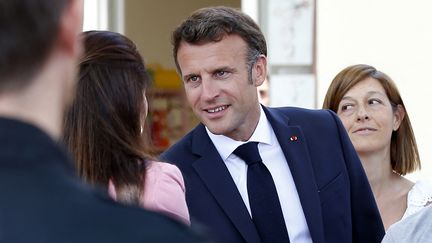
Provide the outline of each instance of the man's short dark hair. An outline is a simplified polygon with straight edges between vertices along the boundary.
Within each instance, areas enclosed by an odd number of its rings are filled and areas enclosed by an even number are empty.
[[[59,29],[59,20],[65,6],[70,0],[0,0],[0,92],[7,90],[20,88],[25,85],[32,76],[36,74],[38,70],[44,63],[53,45]]]
[[[257,59],[259,55],[263,55],[267,56],[267,48],[265,39],[259,27],[252,18],[238,10],[228,7],[224,7],[215,7],[203,8],[196,11],[175,29],[172,36],[173,52],[174,60],[179,73],[181,72],[177,58],[178,49],[182,41],[192,44],[201,44],[220,41],[227,35],[237,34],[247,43],[248,48],[247,59],[247,66],[249,73],[249,77],[253,65]]]

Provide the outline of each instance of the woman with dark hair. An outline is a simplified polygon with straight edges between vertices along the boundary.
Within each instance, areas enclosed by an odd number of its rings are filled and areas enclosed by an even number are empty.
[[[64,129],[64,141],[74,157],[79,175],[91,184],[108,188],[108,192],[114,199],[124,203],[139,205],[148,209],[165,213],[189,224],[189,216],[185,198],[185,191],[183,178],[179,169],[171,164],[156,161],[144,152],[144,137],[142,132],[148,109],[148,105],[145,94],[146,89],[149,84],[149,77],[142,58],[133,42],[124,36],[117,33],[106,31],[90,31],[83,33],[82,37],[84,42],[85,52],[80,64],[80,70],[75,99],[65,116]]]
[[[384,225],[386,229],[394,223],[418,211],[432,202],[432,184],[428,181],[419,181],[414,183],[403,176],[409,173],[413,172],[421,167],[419,155],[414,134],[406,108],[399,92],[395,84],[389,76],[369,65],[360,64],[347,67],[334,77],[325,97],[323,108],[332,110],[338,114],[359,156],[366,173],[378,206]]]

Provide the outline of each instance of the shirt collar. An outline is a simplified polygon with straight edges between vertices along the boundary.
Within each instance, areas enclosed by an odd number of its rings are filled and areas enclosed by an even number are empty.
[[[237,147],[245,143],[250,141],[262,143],[266,144],[271,145],[273,144],[272,129],[270,124],[261,106],[260,107],[260,118],[257,126],[250,139],[246,142],[242,141],[237,141],[223,135],[216,135],[210,132],[206,126],[207,133],[224,161],[228,158]]]

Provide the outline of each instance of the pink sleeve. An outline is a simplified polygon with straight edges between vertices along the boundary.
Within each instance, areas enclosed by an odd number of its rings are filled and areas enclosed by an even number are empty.
[[[144,190],[144,194],[141,199],[141,203],[144,208],[162,213],[175,218],[189,225],[190,223],[189,214],[185,198],[185,188],[182,175],[179,169],[174,165],[168,163],[158,162],[150,162],[149,166],[146,171]]]

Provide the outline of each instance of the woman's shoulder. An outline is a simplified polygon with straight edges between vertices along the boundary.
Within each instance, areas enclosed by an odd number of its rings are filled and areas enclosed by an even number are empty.
[[[146,186],[148,185],[161,184],[163,185],[167,183],[170,184],[174,183],[180,185],[183,189],[184,183],[182,175],[178,167],[172,164],[164,162],[156,161],[148,161],[146,171],[145,182]]]
[[[185,199],[185,187],[182,175],[177,166],[168,163],[156,161],[147,161],[146,173],[144,181],[144,191],[143,196],[141,199],[141,204],[148,209],[166,214],[178,219],[187,224],[189,224],[189,215]]]
[[[147,172],[148,174],[150,170],[152,172],[167,173],[180,173],[181,175],[180,171],[176,165],[170,163],[158,161],[148,161],[147,166]]]
[[[416,203],[423,204],[432,202],[432,180],[418,180],[409,192],[408,196],[410,200]]]
[[[432,204],[432,180],[418,180],[411,189],[408,194],[407,199],[407,209],[404,216],[405,217],[415,213],[423,208]]]

